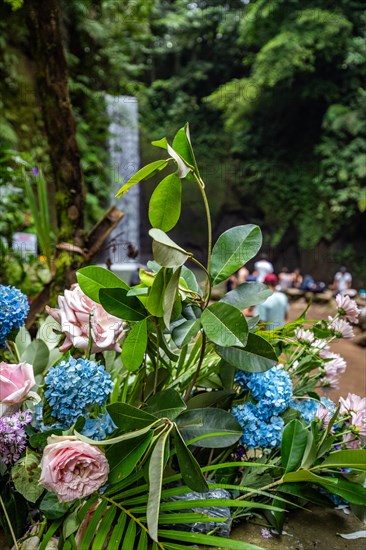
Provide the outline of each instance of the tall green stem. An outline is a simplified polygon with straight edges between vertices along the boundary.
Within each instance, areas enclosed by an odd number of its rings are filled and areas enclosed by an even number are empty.
[[[196,383],[205,355],[206,342],[207,338],[206,339],[206,335],[203,331],[202,338],[201,351],[198,365],[196,371],[188,388],[187,389],[184,400],[186,401],[188,400],[192,390]]]
[[[205,191],[205,186],[203,181],[197,175],[193,173],[195,179],[197,183],[201,193],[204,205],[206,216],[207,226],[208,238],[207,261],[207,271],[210,272],[210,267],[212,247],[212,227],[210,211],[209,205]]]

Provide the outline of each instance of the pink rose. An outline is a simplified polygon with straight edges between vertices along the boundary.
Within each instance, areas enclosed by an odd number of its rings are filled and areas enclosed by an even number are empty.
[[[41,462],[41,471],[40,482],[47,490],[55,492],[60,502],[67,502],[86,497],[93,493],[107,481],[109,470],[109,464],[103,452],[98,448],[78,440],[75,436],[50,436],[47,441],[47,445],[44,450]]]
[[[122,351],[117,342],[122,336],[124,329],[124,323],[116,317],[107,313],[101,305],[95,302],[85,295],[77,284],[70,290],[65,290],[64,296],[59,296],[58,301],[59,309],[53,308],[46,306],[47,311],[61,326],[62,331],[66,334],[66,338],[60,349],[61,352],[67,351],[72,345],[78,348],[86,350],[88,346],[89,336],[89,325],[91,325],[91,330],[93,343],[91,350],[92,353],[105,350],[111,350]]]
[[[7,364],[1,361],[0,366],[0,403],[8,405],[12,405],[20,403],[25,400],[30,390],[35,384],[33,368],[29,363],[11,364]]]

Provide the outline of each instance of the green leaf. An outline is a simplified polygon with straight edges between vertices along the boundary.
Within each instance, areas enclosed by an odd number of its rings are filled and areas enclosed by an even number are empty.
[[[116,198],[120,198],[122,196],[133,186],[142,181],[149,179],[162,170],[165,169],[169,162],[169,159],[164,159],[155,161],[145,166],[136,172],[120,189],[116,194]]]
[[[186,405],[177,391],[170,387],[169,389],[159,392],[148,400],[147,404],[146,411],[159,418],[168,418],[173,421],[178,415],[186,409]]]
[[[41,472],[40,469],[40,461],[37,455],[28,449],[25,457],[22,458],[16,462],[11,471],[11,476],[16,489],[22,495],[30,502],[35,503],[44,491],[44,487],[38,484]]]
[[[49,356],[49,350],[46,344],[42,340],[36,339],[25,349],[20,358],[20,362],[26,362],[33,366],[33,370],[35,375],[41,374],[46,368],[48,364]]]
[[[301,462],[301,467],[305,469],[310,468],[314,463],[317,457],[316,433],[313,427],[316,423],[312,423],[310,429],[307,429],[307,441],[303,456]]]
[[[184,178],[188,175],[193,168],[187,164],[185,160],[183,160],[181,156],[168,144],[167,145],[167,150],[169,154],[176,163],[177,165],[177,169],[176,173],[178,177],[183,179]]]
[[[175,429],[173,433],[173,438],[180,470],[184,483],[194,491],[201,492],[205,492],[209,490],[207,483],[196,460],[186,445],[178,429]]]
[[[215,346],[216,352],[230,365],[234,366],[240,370],[252,372],[264,372],[274,366],[278,361],[275,351],[269,342],[257,335],[249,332],[246,347],[242,349],[234,347],[230,348]]]
[[[107,501],[103,501],[98,503],[97,507],[94,511],[89,522],[85,531],[83,534],[80,544],[79,550],[90,550],[91,546],[91,543],[98,528],[99,523],[105,513],[108,504]]]
[[[135,324],[127,336],[123,343],[121,357],[123,365],[130,371],[134,371],[139,368],[143,361],[147,344],[147,320],[145,318]]]
[[[282,479],[284,483],[303,482],[320,485],[332,493],[338,495],[348,501],[355,504],[366,505],[366,490],[362,485],[334,477],[323,476],[319,476],[307,470],[297,470],[299,471],[286,473]]]
[[[100,302],[106,311],[117,317],[127,321],[139,321],[143,319],[147,316],[147,312],[137,297],[127,296],[127,290],[121,288],[119,289],[113,289],[101,288],[99,294]]]
[[[160,229],[154,228],[149,231],[149,235],[153,238],[153,246],[152,244],[154,258],[158,264],[164,267],[178,267],[184,264],[185,262],[192,254],[187,252],[178,245]]]
[[[156,417],[146,411],[125,403],[121,403],[117,402],[109,405],[107,405],[107,410],[115,424],[122,430],[127,432],[131,430],[144,428],[150,426],[156,419]]]
[[[249,224],[232,228],[224,232],[216,242],[212,252],[210,272],[212,279],[212,285],[215,285],[226,279],[256,255],[260,248],[262,243],[262,235],[259,227],[255,225]]]
[[[78,439],[87,443],[91,445],[104,446],[113,445],[121,442],[122,441],[133,439],[147,433],[153,426],[159,422],[157,421],[150,426],[131,432],[125,433],[116,437],[104,440],[97,441],[82,435],[75,430],[74,429],[74,434]]]
[[[151,197],[149,204],[149,219],[152,227],[158,228],[166,232],[171,230],[177,223],[179,219],[181,211],[181,181],[175,174],[171,174],[162,180],[155,189]]]
[[[200,288],[195,275],[195,273],[185,266],[182,266],[182,269],[181,276],[187,284],[187,288],[197,293],[202,295],[202,292]]]
[[[314,467],[313,469],[346,468],[351,468],[363,470],[366,470],[366,449],[359,450],[355,449],[353,450],[344,450],[336,451],[330,454],[321,464]]]
[[[154,279],[154,281],[150,289],[149,295],[146,303],[146,307],[149,312],[153,315],[157,317],[163,317],[163,304],[166,281],[168,274],[166,269],[163,268],[159,270]]]
[[[190,409],[202,408],[216,406],[225,409],[230,405],[233,399],[237,393],[230,390],[219,390],[217,391],[208,391],[197,394],[190,398],[187,404],[187,408]]]
[[[185,345],[189,343],[193,340],[197,334],[201,326],[200,320],[196,319],[190,319],[175,328],[172,333],[172,337],[177,347],[181,348]]]
[[[187,542],[193,544],[197,544],[223,548],[230,550],[264,550],[255,545],[241,541],[218,537],[217,536],[194,533],[190,533],[174,530],[164,530],[160,529],[158,533],[160,537],[171,539],[178,541]],[[173,549],[173,546],[169,547]]]
[[[135,550],[136,546],[135,547],[136,537],[136,524],[135,520],[131,518],[124,537],[123,542],[121,549],[122,550]]]
[[[152,141],[151,143],[152,145],[163,149],[166,150],[167,148],[168,143],[166,137],[164,137],[159,140]]]
[[[241,310],[251,306],[253,306],[263,303],[273,292],[264,284],[257,282],[245,282],[240,285],[226,294],[220,301],[226,303],[230,304]]]
[[[187,123],[183,128],[179,129],[174,138],[172,145],[173,149],[181,156],[188,165],[193,167],[195,172],[199,178],[200,175],[198,169],[198,168],[193,149],[191,143],[189,129],[189,124]]]
[[[248,326],[244,315],[235,307],[229,304],[217,302],[206,308],[202,313],[201,322],[207,336],[211,341],[223,347],[236,346],[244,347],[247,342]]]
[[[40,325],[35,338],[42,340],[47,346],[50,352],[58,345],[61,335],[56,333],[55,331],[60,331],[60,324],[54,319],[49,315]]]
[[[167,430],[160,435],[151,455],[149,466],[149,494],[147,508],[147,521],[150,537],[156,542],[158,538],[158,527],[160,508],[161,493],[165,463],[165,448],[170,430]]]
[[[77,271],[76,276],[81,289],[87,296],[97,303],[100,303],[99,298],[99,293],[100,289],[109,288],[120,288],[128,290],[129,286],[115,274],[109,270],[98,266],[87,266]]]
[[[81,521],[78,514],[78,510],[75,510],[65,518],[62,525],[62,530],[63,538],[66,539],[70,536],[77,531],[81,523]]]
[[[284,468],[286,473],[295,470],[300,464],[304,454],[308,439],[308,434],[302,423],[298,419],[294,419],[287,424],[284,429],[283,432],[281,444],[281,463]]]
[[[15,342],[18,352],[20,356],[25,352],[26,348],[32,343],[31,335],[24,326],[19,329],[19,330],[16,336],[15,341]]]
[[[99,550],[104,547],[104,544],[107,538],[117,512],[117,507],[112,507],[107,509],[100,523],[97,527],[97,531],[93,543],[92,550]]]
[[[39,508],[41,512],[45,515],[47,519],[53,520],[63,517],[70,507],[70,503],[60,503],[55,493],[52,493],[47,491],[40,504]]]
[[[118,519],[118,521],[113,530],[111,535],[107,549],[108,550],[115,550],[120,547],[120,542],[121,542],[125,527],[126,523],[127,517],[125,513],[121,513]]]
[[[153,436],[153,431],[152,431],[132,440],[123,441],[109,447],[106,454],[110,467],[110,471],[108,481],[110,485],[114,484],[129,476],[145,453],[149,446]]]
[[[164,322],[166,327],[169,328],[172,314],[174,306],[178,291],[178,287],[180,276],[181,268],[177,268],[174,272],[167,283],[163,298],[163,316]]]
[[[228,447],[238,441],[242,435],[242,430],[236,419],[229,413],[221,409],[211,408],[206,409],[193,409],[183,412],[176,420],[177,425],[185,441],[195,446],[211,448],[217,448]],[[190,440],[195,440],[194,444]]]

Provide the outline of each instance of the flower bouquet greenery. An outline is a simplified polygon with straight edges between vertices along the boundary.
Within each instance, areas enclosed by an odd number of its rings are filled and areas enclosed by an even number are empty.
[[[320,388],[334,387],[346,366],[342,358],[328,350],[332,339],[353,336],[351,323],[357,322],[358,308],[348,297],[338,297],[335,316],[326,321],[310,322],[303,316],[279,329],[267,331],[257,316],[247,318],[243,311],[266,300],[271,292],[259,282],[243,283],[215,303],[210,303],[212,287],[224,281],[259,252],[262,234],[256,225],[245,225],[226,230],[212,247],[210,213],[204,185],[197,166],[187,126],[179,130],[170,146],[165,138],[152,144],[166,151],[168,158],[155,161],[138,171],[122,188],[118,194],[172,166],[174,171],[165,176],[156,187],[149,204],[153,258],[140,273],[140,284],[130,287],[109,270],[92,265],[77,271],[78,284],[59,297],[58,308],[50,308],[33,341],[23,325],[28,309],[27,299],[14,287],[0,287],[0,343],[2,350],[0,404],[1,525],[14,548],[102,550],[137,549],[183,550],[198,544],[244,550],[258,547],[229,538],[232,521],[261,517],[269,527],[280,533],[287,510],[310,503],[329,505],[338,498],[358,508],[366,504],[364,447],[366,400],[352,394],[336,404],[318,394]],[[198,185],[207,217],[208,253],[206,266],[166,235],[180,219],[182,185]],[[188,263],[202,270],[205,280],[202,289]]]

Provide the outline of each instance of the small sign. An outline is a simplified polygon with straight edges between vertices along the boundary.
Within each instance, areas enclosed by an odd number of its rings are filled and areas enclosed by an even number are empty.
[[[26,258],[30,256],[38,256],[37,247],[37,238],[36,234],[28,233],[17,232],[13,234],[13,239],[12,246],[13,250],[22,256]]]

